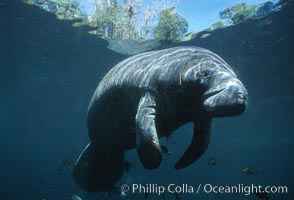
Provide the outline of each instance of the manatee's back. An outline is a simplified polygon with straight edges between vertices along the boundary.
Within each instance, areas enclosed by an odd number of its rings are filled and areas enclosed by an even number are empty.
[[[191,47],[177,47],[173,48],[162,50],[148,52],[139,54],[126,59],[119,63],[108,72],[98,86],[93,96],[90,106],[98,98],[105,94],[109,90],[112,88],[120,88],[124,89],[133,87],[153,89],[154,90],[159,79],[171,78],[171,76],[178,74],[181,74],[176,72],[183,69],[182,65],[178,62],[186,62],[191,59],[191,52],[196,50],[200,53],[201,48]]]
[[[183,65],[178,62],[188,61],[191,55],[191,51],[196,49],[191,47],[183,48],[178,47],[169,49],[157,51],[148,52],[133,56],[121,62],[108,72],[98,86],[93,96],[89,106],[88,115],[88,126],[90,138],[95,138],[99,136],[100,140],[102,135],[105,140],[112,141],[118,139],[121,141],[125,139],[116,136],[116,130],[120,130],[120,132],[127,132],[127,129],[135,129],[134,125],[137,108],[138,103],[143,92],[147,90],[156,92],[159,82],[167,82],[169,85],[172,80],[176,81],[180,80],[179,74],[184,70]],[[113,137],[111,137],[111,133],[114,133]],[[109,129],[114,130],[110,133]],[[134,136],[132,133],[129,137]]]
[[[125,89],[129,87],[133,87],[146,88],[156,90],[156,84],[161,81],[168,81],[179,80],[181,73],[192,65],[206,60],[213,60],[218,62],[225,63],[220,57],[210,51],[209,50],[197,47],[175,47],[173,48],[147,52],[136,55],[126,59],[119,63],[108,72],[98,86],[93,96],[90,106],[99,97],[112,88],[121,88]]]

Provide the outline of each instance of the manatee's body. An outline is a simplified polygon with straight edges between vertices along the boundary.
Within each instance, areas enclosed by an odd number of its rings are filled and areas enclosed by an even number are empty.
[[[140,99],[147,92],[156,95],[156,111],[157,133],[160,137],[169,135],[175,129],[184,123],[189,121],[189,110],[185,110],[188,103],[185,99],[184,95],[181,91],[181,76],[188,67],[199,62],[198,59],[212,59],[208,56],[214,56],[210,54],[206,50],[197,48],[173,48],[165,50],[148,52],[134,56],[121,62],[108,72],[98,86],[93,96],[89,106],[88,119],[88,127],[91,140],[95,140],[96,138],[100,141],[104,140],[108,144],[118,140],[123,145],[125,149],[135,148],[136,144],[136,132],[135,119]],[[191,53],[197,49],[197,59],[191,59]],[[192,109],[188,106],[187,109]]]
[[[90,139],[90,143],[83,152],[74,169],[74,177],[76,182],[88,191],[99,191],[112,186],[122,176],[124,151],[128,149],[136,148],[144,167],[150,169],[158,167],[161,161],[161,153],[158,138],[170,135],[175,129],[188,122],[195,122],[195,127],[193,141],[184,155],[176,165],[177,170],[192,163],[203,154],[209,142],[210,123],[212,117],[233,116],[241,113],[245,110],[247,92],[232,70],[220,57],[205,49],[193,47],[178,47],[169,49],[144,53],[129,58],[116,65],[103,79],[98,86],[89,105],[88,116],[88,127]]]

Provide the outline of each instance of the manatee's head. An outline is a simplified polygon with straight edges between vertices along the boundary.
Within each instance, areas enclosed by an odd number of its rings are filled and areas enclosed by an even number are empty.
[[[246,108],[247,102],[247,98],[248,94],[246,89],[231,68],[225,62],[213,61],[204,61],[198,64],[194,67],[190,69],[186,77],[190,82],[194,81],[200,91],[200,105],[201,109],[210,117],[218,117],[233,116],[238,115],[244,112]]]

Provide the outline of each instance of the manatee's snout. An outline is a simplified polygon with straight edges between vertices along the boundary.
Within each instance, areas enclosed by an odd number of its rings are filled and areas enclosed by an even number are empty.
[[[246,89],[239,79],[234,79],[232,80],[226,81],[225,83],[219,84],[215,87],[213,87],[204,93],[203,100],[204,98],[203,104],[206,111],[210,116],[215,117],[233,116],[241,114],[245,111],[247,104],[247,100],[248,94]]]
[[[228,108],[227,108],[229,115],[237,115],[241,114],[245,111],[247,104],[247,95],[248,97],[247,91],[243,85],[239,80],[238,82],[231,85],[226,89],[222,92],[225,94],[227,93],[227,94],[229,98],[227,101],[228,101]]]

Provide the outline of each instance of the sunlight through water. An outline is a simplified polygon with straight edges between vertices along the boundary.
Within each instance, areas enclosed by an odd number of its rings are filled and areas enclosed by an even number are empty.
[[[218,0],[218,1],[209,2],[202,0],[196,2],[191,0],[23,0],[25,3],[36,6],[46,11],[56,15],[57,19],[62,20],[71,20],[74,27],[83,26],[91,27],[89,33],[96,35],[104,39],[109,43],[108,48],[119,53],[126,55],[136,54],[159,46],[161,40],[169,40],[173,42],[177,42],[188,41],[194,38],[198,32],[205,31],[212,31],[216,29],[223,28],[241,23],[250,19],[257,19],[267,16],[273,12],[280,10],[281,6],[278,0],[269,1],[259,0],[236,1],[232,2]]]

